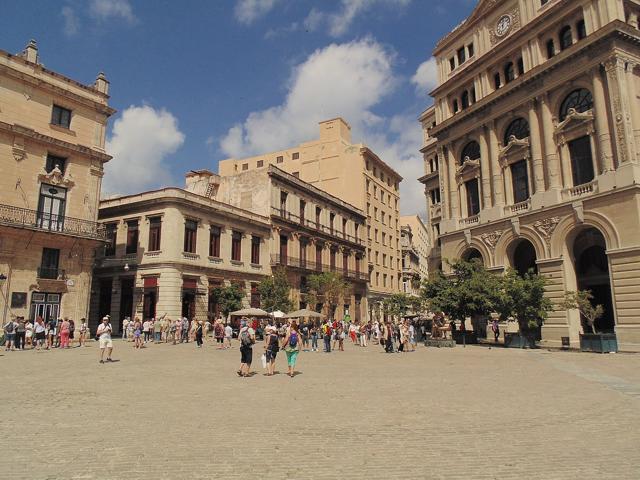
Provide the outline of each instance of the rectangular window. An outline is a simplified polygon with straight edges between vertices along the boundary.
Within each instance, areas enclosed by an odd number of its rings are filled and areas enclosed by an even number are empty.
[[[242,163],[242,170],[244,171],[248,170],[248,163],[244,163],[243,165]]]
[[[43,248],[42,253],[41,264],[40,268],[38,272],[38,277],[45,279],[57,279],[59,275],[59,258],[60,250],[51,248]]]
[[[288,193],[286,192],[281,192],[280,195],[280,215],[282,216],[286,216],[287,210],[287,203]]]
[[[345,276],[347,276],[348,272],[348,264],[349,254],[347,253],[343,253],[343,271]]]
[[[159,251],[161,248],[161,231],[162,221],[161,217],[153,217],[149,219],[150,228],[149,229],[149,243],[148,247],[149,251]]]
[[[464,46],[457,51],[458,65],[459,65],[463,64],[466,60],[466,54]]]
[[[467,46],[468,53],[468,57],[471,58],[473,57],[475,52],[474,51],[474,44],[472,43]]]
[[[241,261],[241,251],[242,233],[233,231],[232,234],[232,255],[231,259],[234,261],[239,262]]]
[[[251,247],[251,263],[255,265],[259,265],[260,263],[260,248],[261,238],[257,236],[252,236]]]
[[[570,153],[573,182],[574,186],[585,184],[591,182],[594,178],[594,171],[591,148],[590,140],[589,136],[584,136],[569,142],[569,149]]]
[[[71,115],[71,110],[54,104],[52,111],[51,123],[54,125],[60,126],[68,129],[70,127]]]
[[[38,228],[55,231],[63,231],[64,227],[64,220],[66,204],[66,189],[56,186],[42,183],[40,189],[40,194],[38,203],[37,224]]]
[[[319,244],[316,244],[315,260],[316,262],[316,270],[321,271],[322,267],[322,254],[323,246]]]
[[[256,168],[260,168],[263,167],[264,163],[264,161],[262,160],[258,160],[256,166],[258,167]]]
[[[347,232],[347,219],[343,219],[342,222],[342,232],[343,236],[346,236]]]
[[[529,189],[528,180],[527,161],[525,160],[512,164],[511,169],[512,180],[514,199],[514,203],[518,203],[523,202],[529,198]]]
[[[452,56],[449,60],[450,70],[451,71],[455,70],[456,66],[455,62],[455,58],[453,57]]]
[[[283,163],[284,159],[284,157],[282,156],[277,156],[276,161],[278,164]]]
[[[332,248],[331,247],[330,254],[330,267],[331,271],[335,271],[336,267],[336,249]]]
[[[306,203],[304,200],[300,200],[299,205],[299,210],[300,224],[303,224],[304,226],[305,221],[305,217]]]
[[[465,183],[467,195],[467,210],[468,216],[472,216],[477,215],[480,211],[480,209],[478,179],[475,178]]]
[[[500,75],[499,73],[495,73],[494,78],[494,86],[495,90],[499,89],[501,86],[501,80]]]
[[[546,47],[547,57],[548,59],[552,58],[555,54],[555,48],[554,41],[555,40],[551,39],[546,42]]]
[[[196,253],[196,249],[197,233],[198,222],[194,220],[187,219],[185,222],[184,237],[184,247],[183,251],[189,253]]]
[[[220,252],[221,232],[221,228],[217,226],[211,226],[210,229],[209,252],[210,257],[220,258]]]
[[[299,158],[299,152],[296,152],[292,153],[292,160],[298,160]]]
[[[319,228],[321,223],[321,214],[322,210],[320,207],[316,207],[315,214],[316,229],[317,228]]]
[[[45,169],[48,174],[56,167],[64,174],[67,161],[66,158],[48,154],[46,160]]]
[[[288,257],[288,236],[286,235],[280,235],[280,244],[279,246],[280,262],[278,262],[282,265],[287,265]]]
[[[127,239],[125,253],[128,254],[133,254],[137,253],[138,245],[139,232],[138,225],[138,220],[131,220],[126,222],[127,224]]]
[[[300,264],[301,268],[306,268],[307,254],[307,239],[303,237],[302,236],[299,240],[300,258]]]
[[[517,65],[518,75],[523,75],[525,71],[524,68],[524,64],[522,56],[517,59]]]
[[[107,244],[105,246],[105,256],[114,256],[116,252],[117,228],[118,227],[117,223],[110,223],[105,226]]]
[[[330,215],[329,226],[330,234],[333,234],[334,230],[334,227],[335,213],[331,212]]]

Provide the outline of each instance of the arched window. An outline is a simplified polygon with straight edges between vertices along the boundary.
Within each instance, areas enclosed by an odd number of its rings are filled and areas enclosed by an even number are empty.
[[[469,102],[469,95],[468,91],[465,90],[462,94],[461,99],[461,105],[463,110],[469,107],[470,103]]]
[[[577,113],[582,113],[592,109],[593,107],[593,100],[591,92],[586,89],[576,89],[569,94],[562,103],[560,109],[560,121],[564,121],[568,115],[570,109],[575,109]]]
[[[571,27],[567,25],[562,28],[559,33],[560,45],[561,50],[564,50],[572,45],[573,41],[572,36],[572,31]]]
[[[506,146],[509,142],[511,137],[513,136],[517,139],[521,140],[525,138],[529,137],[530,133],[528,121],[521,117],[518,117],[509,124],[505,132],[504,137],[504,145]]]
[[[515,73],[514,66],[513,62],[508,62],[504,67],[504,74],[505,82],[508,83],[514,80],[515,78]]]
[[[467,157],[471,160],[475,160],[480,158],[480,147],[477,141],[471,141],[466,145],[462,151],[460,159],[460,164],[464,163],[464,162]]]

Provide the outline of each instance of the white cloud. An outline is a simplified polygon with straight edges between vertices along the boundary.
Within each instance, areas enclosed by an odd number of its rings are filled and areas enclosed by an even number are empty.
[[[280,0],[237,0],[234,10],[235,17],[241,24],[250,25],[273,9],[274,5]]]
[[[438,85],[438,79],[437,62],[435,57],[431,57],[420,65],[419,66],[415,74],[412,76],[411,81],[416,87],[417,92],[420,94],[428,93]]]
[[[64,22],[64,28],[63,30],[65,35],[71,37],[78,33],[79,27],[79,20],[74,9],[67,5],[62,8],[61,12]]]
[[[425,203],[421,185],[416,180],[422,175],[423,166],[419,151],[422,139],[420,127],[414,114],[399,115],[389,118],[378,115],[373,110],[400,82],[393,73],[394,54],[370,38],[342,44],[332,44],[311,54],[304,62],[294,68],[290,78],[288,92],[282,104],[260,111],[251,112],[244,122],[233,126],[220,141],[220,148],[226,155],[238,158],[286,148],[301,142],[317,138],[319,121],[339,116],[345,118],[352,127],[354,141],[361,141],[369,146],[404,177],[401,187],[401,206],[403,213],[424,213]]]
[[[158,110],[146,105],[141,106],[131,106],[122,112],[121,117],[116,120],[113,126],[112,136],[106,142],[107,152],[114,158],[106,164],[103,191],[108,194],[115,193],[131,193],[169,183],[172,179],[165,157],[176,152],[184,142],[185,135],[179,130],[177,119],[169,112],[163,109]]]
[[[120,18],[131,24],[135,23],[137,19],[134,14],[131,6],[128,0],[91,0],[89,6],[89,13],[95,20],[104,21],[114,18],[116,19]]]
[[[406,7],[412,0],[341,0],[340,7],[338,11],[331,13],[322,12],[313,7],[303,23],[307,30],[314,31],[325,25],[330,35],[336,38],[345,35],[357,16],[378,5],[382,5],[396,7]]]

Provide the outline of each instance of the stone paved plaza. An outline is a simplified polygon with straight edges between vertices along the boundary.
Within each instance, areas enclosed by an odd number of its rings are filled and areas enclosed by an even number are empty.
[[[448,349],[419,348],[415,353],[386,355],[376,346],[363,349],[347,345],[345,353],[301,353],[299,360],[300,374],[292,379],[283,374],[272,377],[237,378],[238,350],[218,351],[209,344],[197,351],[193,344],[153,346],[137,351],[117,339],[114,354],[118,363],[99,365],[97,344],[65,351],[1,353],[3,424],[0,446],[4,460],[0,478],[51,479],[358,478],[590,479],[595,478],[638,479],[640,474],[640,355],[604,355],[475,347]],[[286,371],[286,359],[278,357],[279,371]]]

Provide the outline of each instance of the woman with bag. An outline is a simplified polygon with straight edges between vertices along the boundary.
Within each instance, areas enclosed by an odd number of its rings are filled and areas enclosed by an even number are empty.
[[[297,323],[292,320],[290,325],[287,329],[285,337],[283,342],[284,350],[287,356],[288,368],[287,374],[292,378],[295,376],[295,368],[297,357],[300,351],[301,345],[300,335]]]
[[[264,343],[265,353],[266,367],[267,371],[266,375],[270,376],[274,375],[275,363],[276,357],[279,350],[279,339],[276,328],[271,326],[267,326],[265,338]]]

